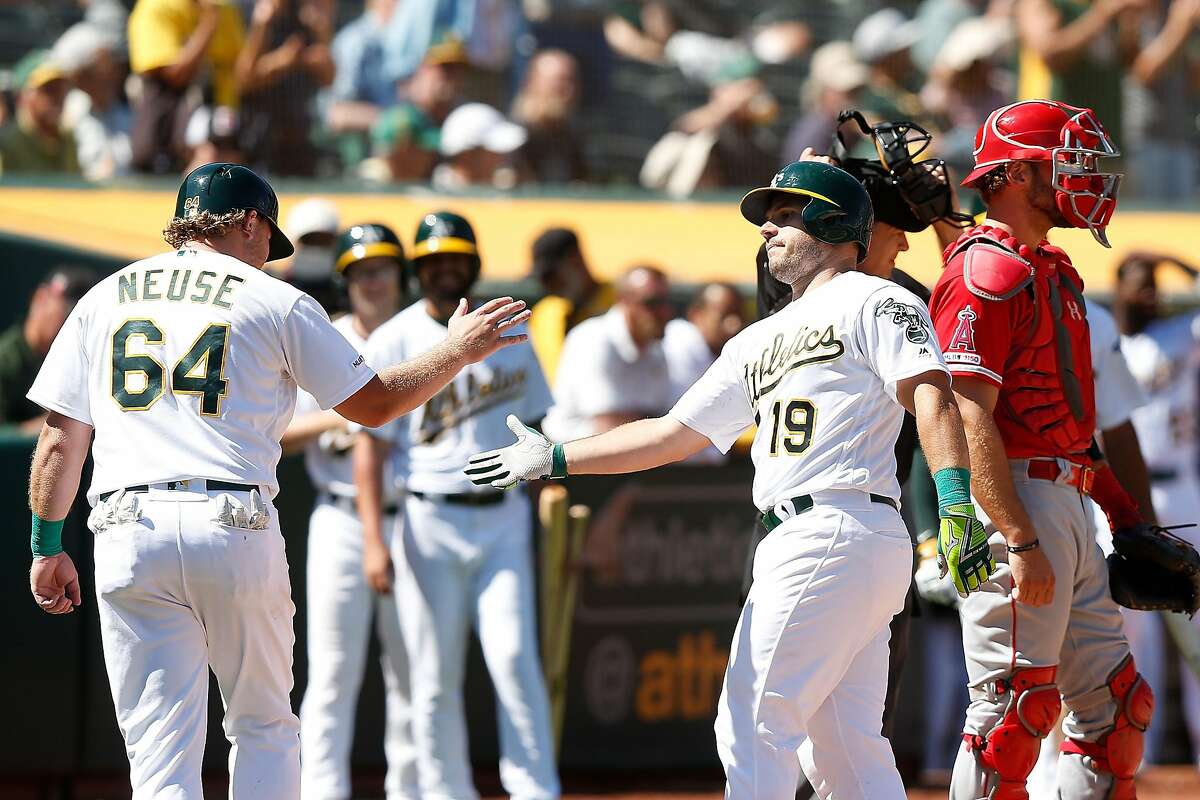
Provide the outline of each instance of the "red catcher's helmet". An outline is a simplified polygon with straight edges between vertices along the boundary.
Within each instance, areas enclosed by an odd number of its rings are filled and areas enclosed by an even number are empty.
[[[1050,161],[1053,170],[1052,177],[1058,209],[1072,226],[1089,229],[1098,242],[1109,247],[1105,229],[1115,211],[1121,175],[1100,171],[1100,158],[1119,156],[1119,151],[1091,110],[1049,100],[1030,100],[1010,104],[992,112],[976,134],[974,151],[975,167],[961,185],[971,186],[998,165],[1011,161]]]

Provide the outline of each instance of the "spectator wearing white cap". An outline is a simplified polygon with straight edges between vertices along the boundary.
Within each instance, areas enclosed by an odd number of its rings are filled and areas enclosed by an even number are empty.
[[[119,37],[104,28],[89,22],[80,22],[67,29],[54,44],[50,57],[61,69],[73,87],[65,98],[62,122],[64,128],[73,132],[76,142],[78,158],[84,177],[90,180],[102,180],[129,172],[132,153],[130,139],[133,117],[122,88],[128,68]]]
[[[292,208],[284,220],[283,229],[295,247],[295,254],[289,259],[272,262],[268,265],[275,276],[288,281],[317,299],[330,315],[343,309],[340,294],[333,288],[334,257],[334,244],[341,226],[336,206],[330,200],[320,197],[311,197],[302,201]]]
[[[822,153],[827,148],[835,132],[837,116],[842,109],[860,107],[858,97],[869,81],[869,71],[855,56],[851,43],[843,41],[833,41],[818,47],[813,53],[810,63],[809,75],[801,89],[801,105],[806,111],[791,128],[784,143],[779,163],[790,163],[799,159],[805,149],[811,147]]]
[[[527,139],[527,134],[524,128],[506,119],[500,111],[481,103],[467,103],[457,108],[447,116],[441,130],[440,151],[445,161],[434,170],[433,181],[435,188],[452,190],[469,186],[491,186],[501,189],[512,188],[521,179],[515,156]]]
[[[919,100],[914,92],[918,86],[910,49],[920,38],[920,28],[896,8],[883,8],[862,20],[854,31],[852,45],[856,59],[868,67],[870,78],[869,85],[860,98],[861,107],[868,116],[883,119],[907,119],[917,121],[922,111]]]

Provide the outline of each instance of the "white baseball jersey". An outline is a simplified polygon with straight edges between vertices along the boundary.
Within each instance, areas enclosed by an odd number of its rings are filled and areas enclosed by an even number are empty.
[[[357,493],[353,477],[352,450],[355,432],[347,427],[325,432],[306,445],[304,453],[306,470],[314,487],[320,492],[327,492],[338,496],[354,497]],[[347,341],[361,352],[365,350],[367,340],[358,333],[353,324],[353,315],[346,314],[333,321],[333,326],[345,337]],[[383,485],[385,502],[393,502],[399,498],[400,486],[393,473],[392,466],[390,462],[384,465]],[[320,405],[310,393],[300,389],[297,396],[295,417],[320,411]]]
[[[546,424],[546,432],[552,439],[563,441],[594,434],[591,418],[606,414],[634,413],[649,417],[660,415],[670,408],[674,398],[667,360],[661,342],[651,342],[642,349],[633,341],[622,309],[618,305],[601,316],[583,321],[570,331],[565,339],[555,379],[554,406]]]
[[[1093,372],[1095,387],[1096,427],[1101,431],[1113,428],[1129,420],[1132,410],[1146,403],[1146,397],[1137,381],[1131,373],[1121,348],[1121,339],[1114,319],[1106,307],[1085,298],[1085,303],[1090,332]]]
[[[449,384],[419,409],[375,431],[375,435],[392,443],[396,473],[403,477],[408,490],[436,494],[454,494],[490,491],[473,485],[462,471],[470,454],[509,445],[513,438],[504,421],[508,414],[514,414],[525,423],[536,423],[544,417],[553,400],[533,348],[526,343],[503,348],[482,361],[464,368]],[[446,339],[447,326],[430,316],[423,301],[418,301],[378,328],[369,338],[366,349],[370,363],[390,363],[415,357]]]
[[[78,303],[55,340],[28,395],[37,404],[94,427],[94,477],[87,496],[94,505],[99,494],[133,485],[200,477],[267,486],[273,497],[278,491],[276,468],[281,451],[279,440],[292,416],[298,385],[311,393],[322,408],[335,407],[375,376],[355,347],[334,329],[323,309],[310,296],[236,259],[205,250],[185,249],[138,261],[100,282]]]
[[[1130,369],[1148,398],[1148,402],[1133,412],[1132,418],[1147,465],[1152,473],[1174,473],[1181,478],[1195,477],[1196,465],[1197,392],[1200,388],[1200,360],[1198,350],[1200,339],[1200,314],[1184,314],[1153,322],[1140,333],[1122,337],[1121,348]]]
[[[896,382],[929,371],[947,372],[925,305],[909,291],[881,278],[848,271],[811,290],[779,312],[746,328],[727,343],[720,357],[669,413],[672,417],[709,438],[724,453],[750,424],[759,425],[751,450],[755,471],[753,501],[764,510],[789,497],[831,489],[852,489],[899,498],[894,449],[904,412],[895,399]]]

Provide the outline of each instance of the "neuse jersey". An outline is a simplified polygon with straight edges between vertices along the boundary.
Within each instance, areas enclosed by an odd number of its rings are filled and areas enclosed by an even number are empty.
[[[391,443],[395,472],[409,490],[443,495],[491,491],[476,486],[462,473],[470,454],[508,446],[513,438],[504,420],[511,413],[529,425],[543,419],[553,400],[533,348],[526,343],[503,348],[482,361],[466,367],[445,387],[421,407],[372,433]],[[416,357],[446,339],[447,327],[427,313],[425,301],[418,301],[372,332],[366,347],[369,363],[391,363]]]
[[[1196,472],[1197,450],[1197,392],[1200,387],[1200,314],[1183,314],[1153,322],[1139,333],[1122,337],[1121,347],[1131,371],[1147,396],[1147,403],[1134,411],[1131,417],[1148,467],[1152,473],[1174,473],[1181,478],[1192,478]]]
[[[281,452],[279,440],[292,416],[298,385],[311,393],[323,409],[342,403],[375,375],[356,348],[334,329],[323,309],[310,296],[236,259],[206,250],[182,249],[136,262],[100,282],[77,304],[51,348],[28,396],[44,408],[94,426],[94,477],[87,496],[93,504],[101,493],[139,484],[200,477],[268,486],[272,496],[278,492],[276,468]]]
[[[345,497],[355,497],[357,492],[353,477],[352,452],[355,434],[349,426],[325,432],[306,445],[304,453],[306,470],[313,485],[319,491]],[[361,352],[365,351],[367,340],[358,333],[353,324],[353,315],[347,314],[333,321],[333,327],[343,335],[347,341]],[[391,462],[384,464],[383,486],[385,502],[393,502],[399,497],[401,486],[395,479]],[[316,398],[306,391],[299,389],[294,415],[298,417],[321,410]]]
[[[890,281],[856,272],[847,272],[811,290],[775,314],[746,328],[726,344],[719,358],[669,413],[672,417],[707,437],[725,453],[743,430],[753,424],[759,425],[750,451],[755,468],[753,499],[759,510],[768,508],[785,499],[827,489],[854,489],[899,499],[894,448],[904,411],[895,398],[896,382],[930,371],[947,372],[926,309],[915,295]]]

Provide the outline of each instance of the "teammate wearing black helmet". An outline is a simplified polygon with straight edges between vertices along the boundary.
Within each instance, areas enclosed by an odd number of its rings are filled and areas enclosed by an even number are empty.
[[[497,696],[500,722],[501,780],[508,795],[526,800],[552,800],[560,794],[548,702],[538,654],[530,530],[531,505],[527,494],[476,487],[460,472],[468,456],[477,449],[498,446],[506,435],[502,422],[509,414],[535,426],[552,403],[550,392],[531,346],[512,348],[468,369],[403,421],[360,435],[355,454],[360,514],[364,530],[364,566],[369,584],[382,595],[395,591],[410,660],[414,738],[422,798],[477,798],[470,771],[462,693],[469,630],[473,621]],[[468,297],[481,271],[480,249],[472,226],[459,214],[438,210],[421,218],[410,254],[423,297],[375,331],[367,346],[367,357],[381,362],[434,348],[446,335],[445,321],[463,297]],[[408,490],[403,505],[403,568],[393,571],[394,557],[385,540],[386,517],[381,513],[384,466],[392,462]]]
[[[768,533],[754,560],[754,583],[735,632],[715,725],[718,752],[727,776],[726,799],[791,798],[802,767],[824,796],[900,800],[906,796],[888,743],[881,734],[889,623],[902,606],[911,574],[912,550],[899,510],[892,445],[905,409],[915,411],[946,508],[941,525],[960,540],[984,537],[969,500],[966,445],[941,353],[933,343],[933,328],[920,300],[896,285],[854,269],[868,254],[873,219],[870,200],[859,180],[826,162],[802,161],[784,166],[769,184],[743,197],[741,212],[764,237],[770,274],[790,287],[791,301],[779,312],[744,329],[726,344],[719,358],[665,417],[635,421],[590,438],[557,444],[509,419],[517,443],[471,457],[466,471],[477,484],[503,488],[521,480],[633,472],[679,461],[713,444],[725,452],[746,429],[758,424],[751,452],[755,468],[753,499]],[[947,558],[977,586],[980,578],[954,551]]]

